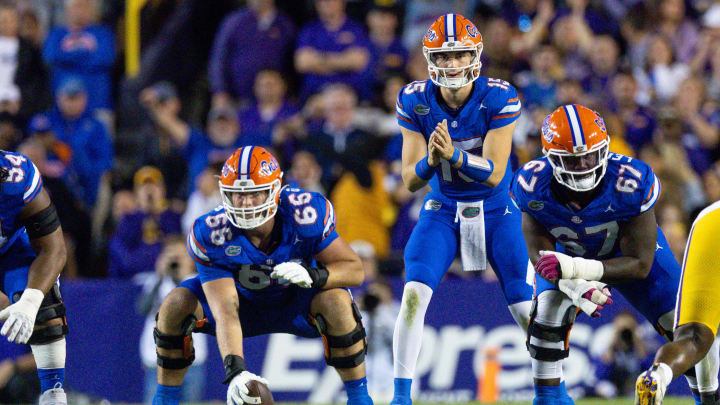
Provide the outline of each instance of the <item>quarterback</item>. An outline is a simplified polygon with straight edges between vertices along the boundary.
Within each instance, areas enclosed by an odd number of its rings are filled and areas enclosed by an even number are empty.
[[[0,321],[4,321],[0,333],[11,342],[30,345],[37,366],[42,395],[39,400],[40,405],[66,405],[67,401],[63,386],[65,370],[66,348],[65,336],[68,332],[65,309],[60,293],[57,280],[66,262],[66,250],[62,231],[56,210],[43,186],[41,175],[36,166],[24,155],[0,150],[0,291],[6,295],[11,304],[0,312]]]
[[[508,193],[508,186],[512,177],[509,161],[513,132],[522,107],[515,88],[506,81],[480,76],[480,57],[483,47],[482,37],[473,23],[461,15],[447,14],[440,17],[430,26],[423,40],[423,51],[427,61],[430,80],[411,82],[399,92],[396,106],[398,123],[403,136],[402,157],[402,178],[409,191],[416,191],[427,185],[431,188],[404,252],[406,280],[400,312],[396,322],[393,341],[395,392],[391,405],[411,404],[410,391],[421,343],[425,314],[434,291],[455,257],[459,247],[464,269],[468,271],[484,270],[489,263],[497,274],[508,306],[515,320],[523,329],[527,328],[532,298],[532,270],[522,241],[520,212],[513,205]],[[541,291],[550,287],[549,283],[541,281],[537,287]]]

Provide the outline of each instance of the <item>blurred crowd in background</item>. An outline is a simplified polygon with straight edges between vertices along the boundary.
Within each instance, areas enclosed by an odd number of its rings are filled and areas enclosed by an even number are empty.
[[[392,300],[381,275],[402,274],[402,251],[421,208],[423,193],[409,194],[400,178],[402,140],[395,116],[395,97],[405,83],[429,78],[420,40],[437,16],[453,11],[474,20],[484,39],[482,75],[509,80],[519,91],[523,108],[514,136],[513,168],[541,155],[540,128],[543,118],[559,105],[579,102],[603,115],[611,137],[611,150],[647,161],[662,180],[663,192],[655,212],[673,251],[681,261],[690,221],[704,205],[720,199],[720,1],[702,0],[267,0],[0,0],[0,149],[24,152],[38,167],[60,215],[68,248],[68,264],[62,277],[131,278],[142,272],[177,278],[178,262],[166,259],[196,218],[220,203],[216,177],[225,159],[237,148],[247,144],[266,146],[280,160],[287,184],[326,194],[335,206],[338,232],[366,261],[368,283],[378,282],[370,307]]]
[[[130,1],[116,0],[0,0],[0,148],[25,153],[38,165],[60,214],[71,255],[63,277],[126,278],[155,269],[165,238],[186,232],[196,217],[219,204],[216,176],[225,159],[239,146],[250,144],[268,147],[282,163],[286,183],[327,194],[336,206],[339,233],[380,260],[380,273],[401,274],[402,250],[417,217],[423,193],[409,194],[399,176],[402,141],[394,110],[396,95],[405,83],[428,78],[420,40],[435,17],[450,11],[471,17],[484,36],[483,75],[508,80],[518,88],[524,108],[514,136],[513,167],[541,155],[539,136],[541,120],[558,105],[577,102],[595,109],[605,118],[612,139],[611,150],[648,161],[661,179],[664,191],[656,214],[675,254],[681,258],[690,221],[701,207],[720,198],[720,3],[700,0],[457,0],[362,0],[250,1],[148,0]]]

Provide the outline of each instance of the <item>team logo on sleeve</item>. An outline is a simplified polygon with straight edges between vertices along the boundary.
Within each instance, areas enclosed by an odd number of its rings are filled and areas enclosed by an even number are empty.
[[[528,202],[528,208],[531,210],[535,211],[539,211],[543,209],[544,208],[544,204],[542,201],[532,200]]]
[[[242,250],[243,249],[239,246],[231,245],[225,249],[225,254],[228,256],[237,256],[241,254]]]
[[[419,115],[425,115],[429,114],[430,110],[430,107],[425,105],[419,104],[413,107],[414,112]]]
[[[425,204],[425,210],[432,211],[437,211],[441,208],[442,204],[441,202],[434,200],[428,200]]]

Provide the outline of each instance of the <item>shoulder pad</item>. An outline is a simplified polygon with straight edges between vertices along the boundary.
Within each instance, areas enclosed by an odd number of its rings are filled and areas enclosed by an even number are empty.
[[[320,193],[312,192],[296,188],[286,188],[281,195],[281,203],[282,212],[289,217],[289,222],[293,223],[299,234],[306,238],[315,238],[324,239],[334,230],[336,223],[334,208],[331,202]]]
[[[196,219],[187,238],[187,251],[194,260],[201,264],[208,266],[213,262],[213,258],[218,248],[221,254],[222,249],[226,242],[232,238],[232,228],[225,214],[224,208],[218,207],[212,211]]]
[[[510,192],[516,203],[522,211],[526,211],[532,201],[541,199],[543,192],[548,185],[552,178],[552,168],[544,157],[526,163],[518,169],[513,178],[510,185]]]
[[[510,124],[516,120],[520,115],[522,106],[515,87],[506,81],[498,79],[488,78],[487,81],[488,91],[484,98],[483,103],[488,109],[488,116],[490,119],[489,129],[500,128]]]
[[[628,212],[628,214],[636,215],[647,211],[654,206],[659,198],[661,191],[661,185],[656,175],[648,164],[640,160],[616,153],[611,153],[608,162],[607,175],[612,183],[613,190],[617,198]]]
[[[2,185],[2,190],[5,195],[13,195],[22,199],[23,206],[30,203],[38,194],[42,187],[42,178],[40,172],[30,159],[23,155],[18,153],[4,151],[0,151],[3,160],[2,164],[9,173]]]

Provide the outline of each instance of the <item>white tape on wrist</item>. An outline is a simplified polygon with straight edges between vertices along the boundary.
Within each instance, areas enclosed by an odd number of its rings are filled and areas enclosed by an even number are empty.
[[[578,278],[590,281],[599,281],[602,277],[604,273],[604,267],[602,262],[598,260],[586,259],[579,257],[573,257],[574,271],[574,278]]]
[[[41,290],[29,288],[24,290],[24,291],[21,297],[17,302],[23,302],[33,306],[38,311],[40,307],[44,298],[44,294]]]

